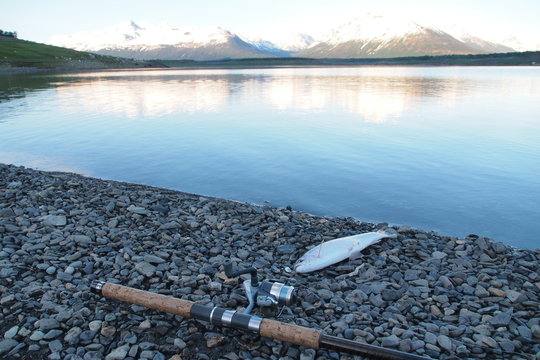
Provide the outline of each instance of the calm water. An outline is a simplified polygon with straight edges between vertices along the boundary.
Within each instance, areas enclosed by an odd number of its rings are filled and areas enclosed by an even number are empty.
[[[42,169],[72,171],[96,177],[142,183],[190,192],[275,206],[287,206],[321,215],[352,216],[362,220],[411,225],[447,235],[462,236],[473,233],[525,248],[540,248],[540,68],[340,68],[335,69],[203,70],[198,71],[162,70],[103,72],[81,74],[0,77],[0,161]]]

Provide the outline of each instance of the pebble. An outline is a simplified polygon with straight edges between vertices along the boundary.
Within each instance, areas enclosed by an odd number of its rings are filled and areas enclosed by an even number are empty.
[[[66,216],[62,215],[46,215],[41,218],[41,219],[45,225],[53,226],[57,226],[57,227],[61,226],[65,226],[67,224],[67,220]]]
[[[101,329],[102,323],[102,321],[100,320],[93,320],[88,324],[88,328],[92,331],[97,332]]]
[[[504,350],[510,358],[520,359],[539,352],[540,326],[540,252],[512,248],[477,235],[461,238],[449,237],[405,226],[395,227],[358,221],[351,218],[318,217],[288,208],[275,208],[235,202],[137,185],[86,178],[74,174],[50,173],[0,164],[0,234],[2,241],[0,252],[0,322],[4,327],[0,350],[6,358],[89,359],[95,358],[122,359],[244,359],[306,359],[347,357],[333,351],[308,349],[209,324],[148,310],[142,306],[125,304],[89,294],[89,281],[100,279],[206,304],[235,310],[248,304],[239,278],[231,279],[223,276],[222,264],[229,259],[238,268],[256,267],[261,277],[297,286],[299,302],[283,308],[280,320],[323,329],[329,334],[442,359],[459,358],[499,358]],[[313,273],[299,275],[294,273],[294,263],[307,249],[332,238],[379,230],[399,233],[399,239],[388,239],[365,250],[362,259],[348,260]]]
[[[130,346],[128,345],[123,345],[113,350],[108,354],[106,355],[105,359],[108,360],[121,360],[125,359],[128,354],[129,349],[130,351]]]
[[[7,353],[17,346],[18,344],[18,342],[16,340],[12,339],[5,339],[1,341],[0,342],[0,355]]]
[[[42,331],[38,330],[35,330],[30,336],[30,340],[34,341],[38,341],[42,339],[43,339],[44,335],[45,335]]]
[[[512,317],[511,313],[505,312],[501,312],[496,315],[490,320],[491,325],[495,326],[496,327],[502,326],[506,326],[509,324]]]
[[[17,334],[19,330],[19,326],[14,326],[4,333],[4,337],[5,339],[9,339],[14,338],[16,334]]]
[[[46,318],[39,320],[39,324],[38,326],[41,331],[46,331],[52,329],[58,328],[60,325],[60,324],[56,319],[50,318]]]
[[[399,345],[400,343],[400,339],[395,335],[389,335],[391,336],[383,337],[381,343],[383,347],[395,347]]]

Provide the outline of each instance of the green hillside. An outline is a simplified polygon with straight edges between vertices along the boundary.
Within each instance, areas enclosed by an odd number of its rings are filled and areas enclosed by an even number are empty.
[[[9,36],[0,36],[0,68],[19,67],[29,67],[43,69],[50,69],[59,68],[63,69],[108,68],[133,67],[139,67],[150,66],[146,62],[120,58],[109,56],[98,55],[50,45],[22,40]]]

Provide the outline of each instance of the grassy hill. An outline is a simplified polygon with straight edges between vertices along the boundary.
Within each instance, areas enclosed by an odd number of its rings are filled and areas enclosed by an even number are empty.
[[[154,64],[142,61],[93,54],[60,47],[54,46],[22,40],[9,36],[0,36],[0,68],[11,68],[16,67],[46,69],[86,69],[109,68],[138,67],[153,66]]]

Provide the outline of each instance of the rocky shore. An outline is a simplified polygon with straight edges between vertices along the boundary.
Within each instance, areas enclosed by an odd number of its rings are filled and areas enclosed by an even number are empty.
[[[13,359],[335,359],[356,358],[344,353],[303,348],[249,334],[102,298],[89,292],[89,283],[96,278],[193,301],[234,309],[248,306],[240,282],[225,276],[222,264],[228,259],[238,266],[258,268],[261,277],[279,280],[298,288],[298,304],[281,309],[278,320],[321,329],[329,334],[440,359],[540,359],[540,250],[518,250],[473,234],[462,239],[415,229],[368,223],[349,218],[318,217],[288,208],[265,207],[138,185],[83,177],[75,174],[47,172],[0,164],[0,358]],[[398,233],[398,238],[384,240],[364,250],[364,257],[334,265],[316,273],[300,275],[291,270],[295,261],[309,248],[325,240],[375,230]]]

